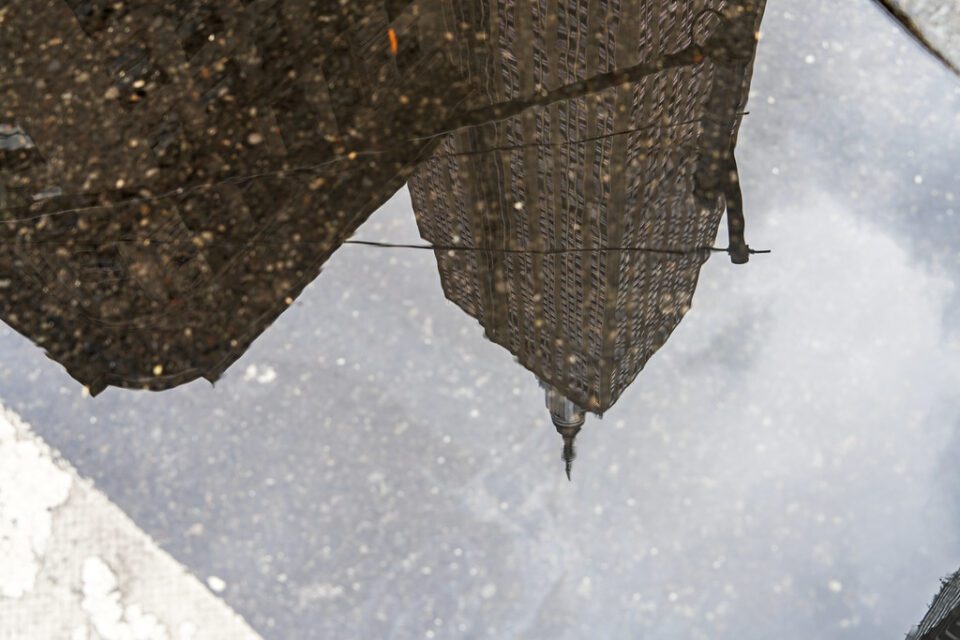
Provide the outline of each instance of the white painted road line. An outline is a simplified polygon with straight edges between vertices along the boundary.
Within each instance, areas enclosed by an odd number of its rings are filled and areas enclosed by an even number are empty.
[[[149,538],[132,520],[37,437],[18,416],[0,405],[0,640],[254,640],[260,638],[243,619]]]

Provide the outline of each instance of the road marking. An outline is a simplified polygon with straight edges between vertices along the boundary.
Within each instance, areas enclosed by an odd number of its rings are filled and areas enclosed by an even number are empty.
[[[16,414],[0,405],[0,608],[0,640],[256,640],[260,638],[243,619],[158,546],[132,520],[32,432],[29,425]]]

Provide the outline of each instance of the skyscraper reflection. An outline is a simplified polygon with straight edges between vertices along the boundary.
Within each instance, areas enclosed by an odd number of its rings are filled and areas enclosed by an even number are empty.
[[[421,236],[433,244],[445,296],[481,323],[490,339],[506,348],[543,383],[552,420],[565,440],[564,455],[568,468],[573,456],[572,442],[587,410],[599,414],[610,408],[667,339],[690,307],[701,267],[707,258],[725,209],[728,215],[731,260],[746,263],[750,252],[743,238],[742,203],[734,147],[747,98],[764,1],[682,3],[636,0],[608,3],[569,0],[548,15],[539,4],[490,2],[490,55],[478,50],[473,66],[486,72],[484,87],[492,104],[509,104],[531,95],[546,95],[620,69],[652,69],[624,82],[527,109],[511,117],[453,131],[409,183]]]
[[[0,84],[4,93],[0,121],[0,315],[97,394],[108,385],[162,390],[202,377],[215,381],[318,275],[323,264],[361,224],[405,183],[419,161],[437,147],[436,126],[468,106],[465,98],[478,94],[477,84],[455,64],[461,46],[444,37],[455,20],[434,3],[373,1],[304,3],[192,2],[149,3],[56,1],[44,10],[21,3],[5,9],[1,27],[18,38],[0,38]],[[459,25],[457,34],[468,42],[476,42],[470,22]],[[387,30],[401,45],[392,52]]]

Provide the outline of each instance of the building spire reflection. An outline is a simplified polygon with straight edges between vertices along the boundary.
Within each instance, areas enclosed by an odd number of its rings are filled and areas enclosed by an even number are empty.
[[[545,391],[545,404],[555,428],[563,440],[563,447],[561,457],[565,464],[565,469],[568,480],[571,479],[572,464],[576,456],[574,441],[585,422],[585,410],[566,397],[557,389],[541,381],[540,385]]]

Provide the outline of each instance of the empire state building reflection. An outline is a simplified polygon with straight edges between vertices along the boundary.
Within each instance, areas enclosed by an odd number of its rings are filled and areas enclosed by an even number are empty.
[[[420,232],[434,247],[444,292],[541,380],[551,418],[562,436],[568,477],[586,412],[601,414],[615,402],[686,313],[725,210],[731,259],[738,264],[749,260],[734,147],[748,91],[764,0],[515,2],[511,0],[358,0],[347,3],[292,4],[278,15],[270,3],[242,3],[228,11],[208,2],[202,16],[154,7],[149,11],[63,11],[44,17],[15,2],[3,25],[34,39],[0,39],[0,69],[4,93],[0,140],[0,315],[96,394],[109,386],[163,390],[201,377],[215,381],[290,304],[372,212],[408,181]],[[86,74],[91,83],[50,117],[48,102],[82,89],[61,84]],[[48,50],[37,45],[60,39],[55,78]]]
[[[574,441],[589,411],[599,415],[611,407],[665,342],[690,307],[700,271],[726,210],[731,261],[745,263],[751,253],[744,240],[742,202],[734,149],[749,87],[764,1],[675,5],[641,0],[624,1],[616,8],[586,1],[561,3],[554,21],[538,12],[517,14],[497,31],[498,55],[471,61],[491,73],[487,91],[492,103],[505,103],[649,60],[663,59],[697,42],[707,51],[707,59],[653,70],[615,86],[523,111],[513,117],[450,133],[435,156],[420,166],[409,184],[421,236],[438,248],[435,253],[445,296],[480,322],[489,338],[507,349],[541,381],[551,419],[564,441],[562,457],[569,477],[574,456]]]

